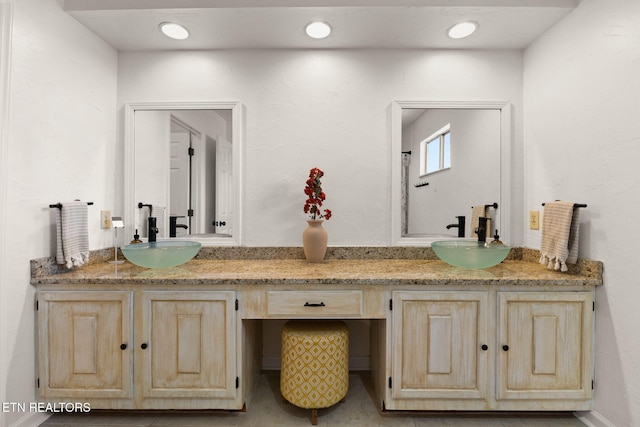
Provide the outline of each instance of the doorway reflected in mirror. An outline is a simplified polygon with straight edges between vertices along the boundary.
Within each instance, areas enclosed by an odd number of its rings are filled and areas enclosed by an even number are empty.
[[[125,110],[125,209],[132,219],[131,223],[143,238],[147,236],[148,217],[157,217],[158,238],[184,238],[197,240],[204,244],[239,245],[238,229],[240,180],[236,172],[239,168],[240,135],[239,118],[241,109],[239,104],[129,104]],[[152,209],[138,208],[138,205],[152,206]]]
[[[232,139],[231,114],[230,110],[170,110],[166,111],[135,111],[135,145],[136,171],[136,199],[154,206],[152,215],[158,218],[158,237],[183,237],[195,234],[211,234],[231,236],[233,228],[231,183],[233,174],[232,161]],[[142,230],[141,235],[146,237],[146,222],[149,210],[141,209],[135,225]],[[164,161],[158,161],[154,153],[164,153]],[[168,178],[168,194],[160,182]],[[176,219],[176,228],[171,227],[172,218]],[[150,169],[155,171],[153,176],[147,176]]]

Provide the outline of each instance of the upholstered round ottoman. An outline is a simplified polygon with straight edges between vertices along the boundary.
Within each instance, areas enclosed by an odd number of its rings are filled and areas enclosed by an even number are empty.
[[[280,387],[283,397],[291,403],[299,407],[312,410],[311,421],[312,425],[317,425],[317,409],[329,407],[342,400],[346,395],[348,388],[348,366],[349,332],[347,325],[343,321],[303,320],[293,320],[284,324],[282,332],[282,353]]]

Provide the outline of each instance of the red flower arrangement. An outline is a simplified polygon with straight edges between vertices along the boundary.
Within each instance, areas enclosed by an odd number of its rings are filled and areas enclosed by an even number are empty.
[[[304,192],[308,198],[305,203],[304,208],[304,212],[309,214],[312,220],[323,219],[329,220],[332,214],[329,209],[324,209],[324,214],[320,209],[326,197],[325,193],[322,190],[320,178],[324,175],[324,172],[317,168],[311,168]]]

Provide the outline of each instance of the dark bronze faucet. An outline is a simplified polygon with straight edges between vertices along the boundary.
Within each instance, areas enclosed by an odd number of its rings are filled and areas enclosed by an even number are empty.
[[[149,217],[148,220],[148,242],[156,242],[157,232],[158,234],[157,222],[157,218],[155,217]]]
[[[456,224],[450,224],[446,226],[446,229],[457,228],[458,230],[458,237],[460,238],[464,238],[465,236],[465,216],[456,216],[458,223]]]
[[[189,227],[185,224],[177,224],[177,218],[184,218],[184,216],[170,216],[170,236],[168,237],[176,237],[177,233],[177,228],[179,228],[188,229]]]
[[[485,217],[479,217],[478,227],[477,227],[475,231],[478,236],[478,242],[486,242],[486,238],[487,222],[489,218]]]

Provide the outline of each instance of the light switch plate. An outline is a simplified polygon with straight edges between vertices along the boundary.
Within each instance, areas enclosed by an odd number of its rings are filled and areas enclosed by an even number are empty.
[[[110,211],[108,210],[102,210],[101,212],[100,223],[100,227],[103,229],[109,229],[111,228],[111,224]]]
[[[540,226],[540,222],[539,211],[530,211],[529,216],[530,216],[529,221],[529,226],[531,230],[539,230]]]

